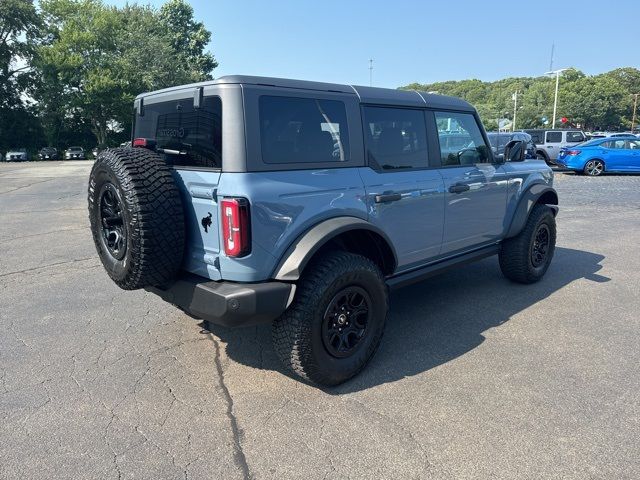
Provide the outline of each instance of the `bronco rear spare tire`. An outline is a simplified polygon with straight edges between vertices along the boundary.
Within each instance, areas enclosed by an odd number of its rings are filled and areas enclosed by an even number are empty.
[[[156,153],[142,148],[117,148],[106,150],[99,154],[90,174],[88,194],[89,217],[95,246],[105,269],[114,282],[123,289],[131,290],[152,286],[161,286],[170,282],[176,275],[182,263],[185,245],[184,213],[178,189],[166,164]]]

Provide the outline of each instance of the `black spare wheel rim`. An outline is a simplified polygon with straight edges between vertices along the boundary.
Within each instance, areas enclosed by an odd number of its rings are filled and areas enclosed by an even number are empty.
[[[357,351],[367,333],[372,314],[371,307],[372,303],[369,295],[364,289],[357,286],[350,286],[341,290],[332,298],[325,312],[322,327],[322,341],[329,354],[337,358],[347,358]]]
[[[103,245],[112,257],[116,260],[122,260],[126,254],[127,248],[127,229],[124,217],[122,199],[118,190],[112,183],[106,182],[102,187],[99,193],[99,218],[102,236],[101,237]]]
[[[550,245],[550,239],[551,237],[549,227],[545,224],[541,224],[537,229],[532,246],[531,255],[531,261],[533,266],[537,268],[544,264],[546,261],[548,256]]]

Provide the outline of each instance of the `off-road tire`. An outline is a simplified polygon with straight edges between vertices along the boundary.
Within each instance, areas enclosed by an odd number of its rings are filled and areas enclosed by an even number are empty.
[[[94,242],[101,261],[112,280],[123,289],[129,290],[168,284],[176,275],[182,263],[185,246],[185,231],[184,214],[179,191],[166,164],[156,153],[140,148],[116,148],[103,151],[98,155],[90,175],[88,193],[89,216]],[[104,220],[101,215],[101,200],[105,188],[109,188],[122,204],[121,212],[124,219],[122,230],[125,237],[122,249],[123,257],[119,258],[110,251],[103,228]]]
[[[552,259],[555,250],[556,232],[556,226],[554,214],[550,208],[542,204],[535,204],[522,231],[516,236],[503,242],[499,256],[499,262],[502,273],[509,279],[515,282],[526,284],[534,283],[540,280],[546,272]],[[549,242],[545,260],[538,265],[534,265],[532,258],[537,233],[544,228],[548,231]]]
[[[378,266],[366,257],[342,251],[328,251],[307,266],[298,285],[293,303],[282,316],[273,323],[272,334],[274,349],[285,366],[296,374],[313,383],[325,386],[333,386],[344,382],[354,376],[362,370],[376,352],[382,338],[388,309],[388,295],[383,276]],[[365,289],[371,301],[371,315],[361,342],[350,356],[343,358],[337,358],[330,354],[323,341],[322,334],[323,322],[328,308],[333,299],[343,291],[352,287]]]

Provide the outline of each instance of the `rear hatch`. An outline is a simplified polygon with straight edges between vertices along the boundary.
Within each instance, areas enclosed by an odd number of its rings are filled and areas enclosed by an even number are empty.
[[[173,168],[173,175],[181,194],[184,206],[187,242],[183,268],[189,272],[215,280],[221,279],[218,261],[220,247],[219,224],[219,210],[216,194],[221,172],[221,145],[222,141],[221,124],[222,105],[219,97],[204,97],[195,105],[193,91],[188,91],[186,97],[164,101],[153,101],[152,97],[143,101],[142,106],[137,102],[134,130],[134,139],[146,139],[148,144],[153,145],[162,158]]]

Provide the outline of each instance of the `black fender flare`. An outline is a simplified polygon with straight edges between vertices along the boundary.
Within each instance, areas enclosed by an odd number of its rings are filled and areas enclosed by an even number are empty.
[[[517,205],[510,225],[505,238],[510,238],[518,235],[525,225],[528,217],[533,207],[537,203],[543,203],[551,207],[555,216],[558,212],[558,196],[555,189],[545,184],[534,184],[522,194]]]
[[[379,235],[385,241],[392,253],[394,262],[393,269],[397,266],[397,255],[390,239],[381,229],[367,221],[356,217],[335,217],[319,223],[300,236],[285,252],[274,271],[273,279],[283,281],[297,281],[308,262],[320,248],[333,238],[345,232],[353,230],[367,230]]]

